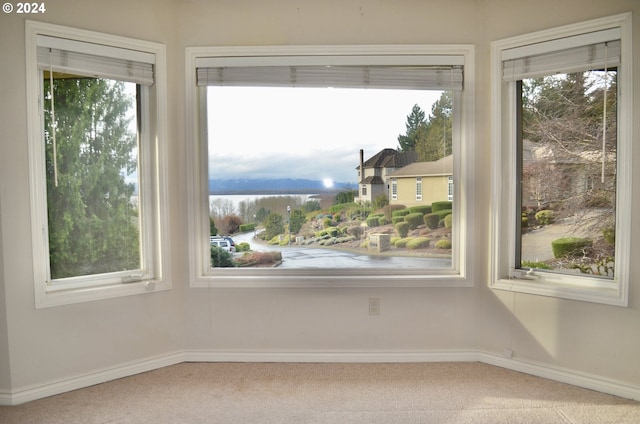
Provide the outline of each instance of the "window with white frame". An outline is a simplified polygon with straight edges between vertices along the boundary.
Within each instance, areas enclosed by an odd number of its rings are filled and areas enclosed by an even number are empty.
[[[191,252],[192,286],[212,286],[299,285],[328,284],[377,286],[398,285],[468,285],[466,247],[468,232],[466,224],[468,204],[465,199],[459,199],[451,236],[454,246],[449,259],[444,255],[424,257],[407,266],[410,258],[390,252],[379,260],[363,260],[357,263],[347,258],[322,259],[322,254],[347,238],[357,245],[366,258],[375,253],[367,249],[368,236],[382,220],[369,220],[370,225],[364,226],[370,206],[350,200],[352,207],[327,215],[313,210],[307,214],[299,204],[272,202],[269,207],[246,214],[242,213],[255,193],[233,193],[241,200],[233,210],[255,220],[255,230],[229,234],[224,220],[212,219],[226,204],[211,198],[212,187],[239,170],[251,170],[244,178],[268,181],[274,185],[273,170],[283,172],[291,179],[298,179],[301,172],[327,164],[317,175],[324,189],[332,189],[340,199],[349,199],[330,173],[344,169],[358,179],[358,152],[362,146],[355,144],[339,158],[328,157],[326,145],[334,141],[326,138],[318,141],[315,133],[323,134],[323,128],[338,125],[327,118],[329,113],[320,113],[306,105],[307,97],[320,98],[327,112],[336,104],[326,99],[346,91],[365,100],[384,90],[386,95],[404,91],[411,92],[412,103],[401,115],[402,124],[418,98],[431,90],[448,90],[455,106],[451,128],[457,178],[466,183],[469,168],[465,167],[471,147],[468,142],[472,121],[468,106],[473,85],[472,46],[385,46],[327,47],[187,48],[187,76],[188,114],[192,123],[189,136],[193,143],[191,163],[195,173],[191,193]],[[208,240],[213,229],[220,235],[229,235],[235,240],[246,241],[260,251],[278,251],[280,266],[273,268],[236,266],[244,260],[232,255],[230,266],[219,266],[219,252],[212,253]],[[234,109],[236,103],[240,103],[237,114],[245,122],[244,131],[261,130],[243,143],[224,136],[223,123],[236,118],[221,119],[222,114]],[[298,111],[314,117],[316,121],[297,131],[297,141],[277,151],[278,139],[286,137],[291,128],[298,128],[302,118]],[[269,122],[260,121],[269,108],[281,112],[277,122],[279,133],[271,135],[268,131]],[[371,197],[386,195],[386,186],[374,167],[376,173],[372,178]],[[289,98],[300,110],[283,112],[279,104]],[[262,96],[276,91],[278,101],[261,102]],[[275,150],[254,155],[258,143]],[[259,241],[255,237],[276,227],[274,234]],[[398,133],[388,139],[389,147],[396,147]],[[308,244],[317,239],[325,240],[322,247]],[[341,223],[343,216],[355,223],[359,219],[358,225]],[[315,154],[315,160],[305,159],[305,152]],[[391,284],[389,276],[403,276]],[[442,135],[437,140],[442,151]],[[245,120],[249,111],[253,119]],[[219,156],[230,148],[230,154]],[[375,124],[371,115],[369,125]]]
[[[28,21],[26,27],[29,112],[29,134],[34,264],[37,307],[42,307],[146,292],[170,287],[163,279],[161,247],[164,236],[164,189],[161,185],[160,167],[164,156],[163,147],[164,81],[164,47],[156,44],[42,23]]]
[[[448,201],[453,201],[454,186],[453,183],[453,176],[448,176],[447,181],[448,188],[447,190],[448,196]]]
[[[493,287],[530,293],[626,306],[628,293],[629,235],[631,194],[631,96],[620,95],[631,91],[630,14],[624,14],[499,41],[493,43],[494,114],[493,143],[496,152],[494,164],[494,202],[497,213],[493,225]]]
[[[422,178],[420,177],[416,177],[416,199],[417,201],[421,201],[422,199]]]
[[[392,178],[391,181],[391,199],[393,200],[397,200],[398,198],[398,183],[396,178]]]

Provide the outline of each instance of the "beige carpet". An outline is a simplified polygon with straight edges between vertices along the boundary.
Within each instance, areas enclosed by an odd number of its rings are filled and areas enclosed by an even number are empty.
[[[640,423],[640,403],[479,363],[339,364],[185,363],[16,406],[0,408],[0,424],[49,423],[53,424],[128,423],[142,424],[187,423],[249,423],[253,424],[324,423],[354,424],[397,423],[486,423],[495,424],[582,423],[605,424]]]

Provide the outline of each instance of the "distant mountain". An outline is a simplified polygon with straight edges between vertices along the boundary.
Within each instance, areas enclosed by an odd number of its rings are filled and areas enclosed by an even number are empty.
[[[282,178],[278,179],[233,179],[209,180],[209,194],[292,194],[301,193],[305,194],[327,192],[336,192],[348,189],[356,189],[357,185],[353,183],[333,182],[333,187],[326,187],[323,181],[317,180],[301,179]]]

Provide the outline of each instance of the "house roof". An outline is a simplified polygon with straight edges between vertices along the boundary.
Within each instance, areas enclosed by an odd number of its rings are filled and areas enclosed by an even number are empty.
[[[415,151],[407,152],[401,152],[390,148],[386,148],[377,153],[364,162],[364,168],[400,168],[417,161],[418,157],[417,153]],[[356,169],[360,169],[359,165]]]
[[[409,177],[432,176],[436,176],[453,175],[453,155],[450,155],[436,161],[422,162],[415,162],[401,168],[388,175],[391,177]]]
[[[370,177],[366,177],[361,183],[362,184],[384,184],[384,180],[379,176],[368,176]]]

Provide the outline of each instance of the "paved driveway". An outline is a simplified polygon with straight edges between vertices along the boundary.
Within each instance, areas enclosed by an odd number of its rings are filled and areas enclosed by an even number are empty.
[[[259,243],[254,240],[254,232],[237,235],[233,237],[236,244],[243,242],[249,243],[253,251],[282,251],[283,262],[279,268],[400,268],[451,268],[451,260],[444,258],[433,258],[390,256],[370,255],[330,248],[313,248],[293,245],[287,246],[278,246]]]
[[[565,219],[558,223],[551,224],[523,235],[522,240],[522,261],[542,261],[554,259],[551,244],[552,241],[563,237],[586,237],[595,238],[599,236],[601,231],[597,229],[600,224],[599,220],[603,212],[591,211],[580,216]]]

